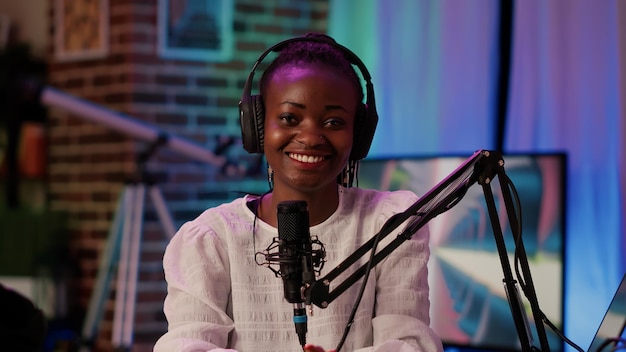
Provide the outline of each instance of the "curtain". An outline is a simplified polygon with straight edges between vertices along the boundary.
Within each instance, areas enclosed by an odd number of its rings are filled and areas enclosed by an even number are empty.
[[[566,151],[568,159],[566,206],[565,287],[565,334],[585,350],[589,345],[626,267],[625,213],[626,155],[626,107],[626,4],[617,0],[596,1],[582,0],[525,0],[514,2],[511,58],[503,152],[539,152]],[[370,155],[374,157],[425,154],[470,153],[476,150],[493,148],[498,116],[496,112],[498,75],[500,66],[499,43],[500,1],[492,0],[465,2],[451,0],[433,1],[331,0],[329,34],[360,56],[372,74],[380,119]]]
[[[619,174],[624,170],[624,107],[625,92],[620,83],[624,61],[619,52],[626,46],[626,42],[619,42],[617,1],[552,1],[532,0],[516,2],[515,13],[514,41],[507,137],[507,148],[511,150],[545,150],[560,149],[568,151],[567,234],[567,259],[566,303],[565,310],[569,335],[579,337],[585,347],[593,336],[624,272],[622,247],[624,234],[620,226],[624,213]]]
[[[478,2],[401,0],[395,1],[351,0],[347,1],[333,1],[331,5],[329,32],[334,38],[354,51],[370,70],[377,100],[377,109],[380,118],[370,155],[404,155],[434,153],[466,153],[493,147],[491,126],[495,117],[492,112],[495,96],[493,82],[497,73],[495,69],[498,1],[492,0]]]

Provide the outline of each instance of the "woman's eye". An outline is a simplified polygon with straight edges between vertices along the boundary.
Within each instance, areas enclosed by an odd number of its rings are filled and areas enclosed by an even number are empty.
[[[345,123],[342,119],[330,119],[326,121],[326,125],[330,126],[331,127],[340,127],[346,124]]]
[[[288,124],[292,124],[296,122],[297,121],[295,116],[291,114],[282,114],[281,116],[280,114],[280,119],[284,122]]]

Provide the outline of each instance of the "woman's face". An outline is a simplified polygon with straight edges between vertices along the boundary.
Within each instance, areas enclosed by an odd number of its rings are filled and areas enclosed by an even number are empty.
[[[298,192],[305,192],[336,189],[336,179],[348,161],[353,141],[354,121],[358,102],[356,89],[349,79],[332,69],[318,65],[308,65],[299,67],[291,66],[283,67],[274,72],[268,83],[263,97],[265,108],[264,137],[264,152],[268,162],[274,172],[274,190],[288,189]]]

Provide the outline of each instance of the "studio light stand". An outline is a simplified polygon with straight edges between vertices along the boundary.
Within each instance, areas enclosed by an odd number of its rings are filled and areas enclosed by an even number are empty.
[[[107,245],[100,262],[97,280],[83,327],[82,338],[85,343],[82,351],[87,351],[95,341],[106,303],[111,291],[111,281],[117,264],[116,290],[112,336],[112,343],[117,351],[130,351],[133,342],[134,318],[141,247],[146,202],[148,196],[157,214],[163,233],[170,237],[175,233],[175,227],[170,213],[166,206],[163,196],[154,179],[146,170],[146,163],[165,140],[159,139],[148,147],[146,151],[137,155],[137,170],[134,177],[129,179],[121,192],[108,238]]]
[[[96,282],[83,325],[81,351],[90,351],[96,339],[106,302],[110,295],[114,270],[117,266],[115,304],[113,322],[112,343],[116,351],[130,351],[133,340],[135,308],[142,235],[146,201],[148,196],[156,212],[163,231],[169,238],[175,234],[174,223],[165,203],[163,196],[154,179],[146,170],[146,164],[152,155],[160,148],[168,148],[194,160],[214,165],[219,168],[225,164],[226,160],[201,146],[165,132],[151,125],[136,121],[129,117],[46,86],[32,80],[20,81],[20,88],[23,92],[24,99],[47,106],[59,108],[81,118],[104,125],[123,134],[148,143],[147,149],[136,157],[137,167],[135,173],[128,181],[121,191],[105,248],[100,260]]]
[[[511,193],[511,182],[506,175],[504,168],[504,161],[499,153],[496,153],[494,161],[484,159],[477,162],[476,171],[477,182],[482,186],[496,244],[504,276],[503,283],[506,295],[519,338],[522,351],[538,351],[549,352],[550,349],[544,324],[544,315],[540,309],[533,282],[520,227],[520,219],[516,211],[520,211],[520,205],[515,206]],[[495,177],[498,177],[503,199],[504,206],[515,242],[514,254],[515,264],[520,263],[522,275],[519,283],[514,277],[510,265],[506,245],[504,239],[503,228],[500,222],[491,183]],[[535,321],[535,328],[540,345],[540,349],[534,346],[532,334],[527,316],[518,289],[518,283],[526,295]]]

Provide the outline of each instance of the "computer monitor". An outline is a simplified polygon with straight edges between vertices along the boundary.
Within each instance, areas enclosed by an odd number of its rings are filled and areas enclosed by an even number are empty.
[[[470,188],[458,204],[428,222],[431,235],[431,259],[429,263],[431,326],[443,341],[446,348],[507,351],[520,351],[521,347],[503,284],[503,273],[490,222],[482,187],[477,184]],[[521,203],[522,236],[540,308],[549,320],[562,331],[563,327],[563,307],[566,155],[562,153],[544,153],[540,154],[504,154],[505,171],[518,192]],[[385,190],[410,189],[419,195],[426,193],[465,161],[471,155],[432,155],[426,156],[386,157],[367,159],[361,161],[358,182],[358,187]],[[514,251],[514,238],[503,215],[501,219],[507,251]],[[547,328],[548,341],[552,351],[563,351],[563,341]],[[523,299],[537,347],[539,343],[528,301]],[[499,181],[496,177],[491,187],[497,203],[501,205]]]

